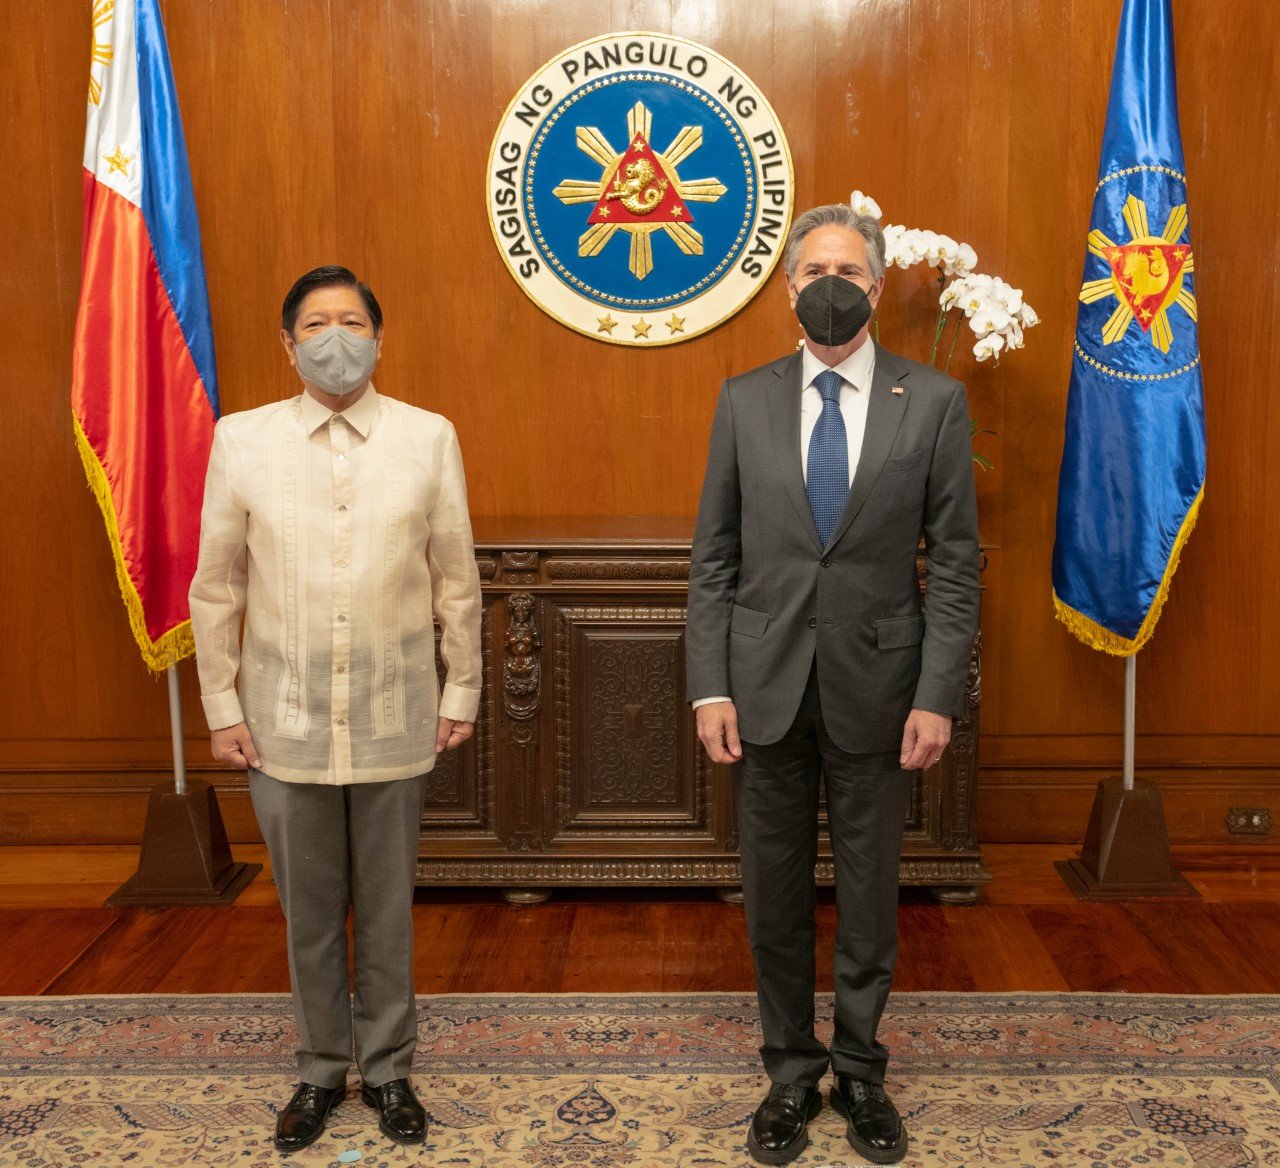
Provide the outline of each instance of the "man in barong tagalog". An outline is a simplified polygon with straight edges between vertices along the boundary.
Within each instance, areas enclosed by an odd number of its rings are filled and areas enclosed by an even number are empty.
[[[425,777],[441,753],[471,737],[481,689],[480,594],[459,443],[447,419],[376,393],[371,379],[383,345],[383,313],[371,290],[344,267],[322,267],[301,276],[284,299],[280,340],[303,385],[298,396],[220,419],[215,431],[205,490],[199,560],[190,595],[202,696],[216,758],[249,773],[250,792],[286,917],[300,1084],[277,1118],[275,1146],[286,1153],[313,1144],[344,1095],[354,1046],[364,1102],[379,1112],[381,1132],[403,1145],[423,1142],[427,1118],[409,1080],[418,1030],[413,980],[412,901]],[[348,991],[348,907],[354,911],[354,1004]],[[437,679],[434,621],[439,622],[447,674],[442,691]]]

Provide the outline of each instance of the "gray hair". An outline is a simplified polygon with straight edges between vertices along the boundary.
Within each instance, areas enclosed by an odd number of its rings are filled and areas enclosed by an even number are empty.
[[[882,279],[886,266],[886,246],[884,236],[877,219],[871,216],[859,214],[848,204],[839,203],[816,207],[801,214],[793,223],[785,247],[783,260],[785,273],[790,278],[794,278],[803,241],[813,231],[824,226],[838,226],[861,235],[867,243],[867,254],[873,282]]]

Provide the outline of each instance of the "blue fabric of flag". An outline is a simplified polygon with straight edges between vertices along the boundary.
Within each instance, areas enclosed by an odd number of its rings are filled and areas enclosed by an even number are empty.
[[[181,118],[164,30],[155,0],[136,0],[136,42],[143,156],[142,209],[160,274],[216,419],[220,413],[211,316],[195,201]]]
[[[1053,578],[1056,613],[1085,644],[1125,657],[1138,651],[1154,632],[1180,554],[1198,513],[1205,479],[1206,445],[1194,278],[1195,264],[1187,213],[1187,188],[1177,111],[1172,19],[1169,0],[1124,0],[1079,304],[1059,488]]]

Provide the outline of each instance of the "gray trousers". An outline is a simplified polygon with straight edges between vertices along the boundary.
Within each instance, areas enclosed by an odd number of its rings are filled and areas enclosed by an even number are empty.
[[[374,1087],[409,1075],[418,1033],[413,974],[412,898],[425,785],[422,778],[342,786],[282,782],[251,769],[249,783],[254,810],[265,839],[286,920],[293,1005],[299,1038],[298,1067],[300,1080],[330,1089],[345,1082],[353,1051],[365,1083]],[[349,993],[347,923],[348,907],[354,910],[354,1007]]]
[[[876,1037],[896,963],[898,874],[909,780],[898,764],[898,753],[852,755],[835,746],[824,727],[815,669],[792,727],[780,741],[769,745],[744,744],[737,789],[745,914],[753,953],[764,1042],[760,1051],[767,1075],[774,1082],[816,1086],[830,1064],[836,1072],[883,1083],[889,1053]],[[814,1036],[816,864],[820,781],[824,777],[836,881],[835,1028],[831,1051]]]

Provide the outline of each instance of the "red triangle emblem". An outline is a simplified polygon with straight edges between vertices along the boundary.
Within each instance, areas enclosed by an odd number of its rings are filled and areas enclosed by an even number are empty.
[[[644,136],[637,132],[613,170],[604,176],[603,191],[588,220],[590,224],[606,223],[624,226],[635,224],[661,225],[667,223],[690,223],[694,218],[670,176]]]
[[[1115,286],[1144,331],[1148,331],[1162,308],[1167,305],[1174,283],[1179,280],[1190,251],[1188,245],[1145,241],[1109,247],[1104,251]]]

